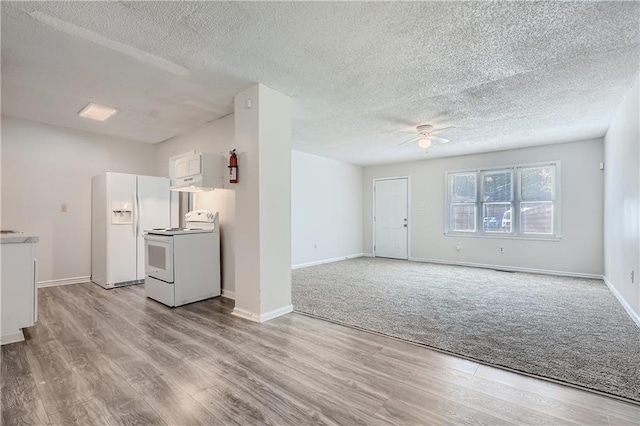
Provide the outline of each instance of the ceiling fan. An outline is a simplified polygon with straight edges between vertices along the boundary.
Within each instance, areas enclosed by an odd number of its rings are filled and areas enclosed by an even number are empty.
[[[403,142],[397,146],[401,146],[411,142],[418,141],[418,146],[421,148],[426,149],[430,147],[434,143],[444,144],[449,142],[449,140],[444,138],[439,137],[433,135],[436,133],[453,128],[455,128],[452,126],[436,129],[435,130],[433,125],[425,124],[416,126],[416,135],[410,139]],[[400,133],[415,133],[412,131],[410,132],[397,132]]]

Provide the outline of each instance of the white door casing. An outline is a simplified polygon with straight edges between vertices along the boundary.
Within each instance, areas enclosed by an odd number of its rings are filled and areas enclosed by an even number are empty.
[[[408,178],[395,178],[397,179],[374,180],[374,256],[379,257],[402,259],[408,259],[408,229],[409,224],[408,207]]]

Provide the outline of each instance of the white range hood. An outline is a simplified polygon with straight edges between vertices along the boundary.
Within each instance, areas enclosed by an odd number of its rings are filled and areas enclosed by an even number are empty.
[[[174,179],[170,188],[172,191],[189,192],[199,192],[210,191],[217,188],[224,188],[224,178],[225,174],[224,161],[224,156],[208,153],[199,153],[177,159],[174,164]]]

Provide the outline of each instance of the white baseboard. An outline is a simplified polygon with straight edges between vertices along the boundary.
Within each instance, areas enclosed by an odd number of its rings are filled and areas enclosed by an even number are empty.
[[[259,323],[262,323],[283,315],[287,314],[293,311],[293,305],[286,305],[286,306],[267,312],[263,314],[259,314],[238,308],[233,308],[232,315],[248,320]]]
[[[221,296],[230,299],[235,300],[235,292],[233,291],[227,290],[223,288]]]
[[[500,265],[484,264],[467,262],[451,261],[410,257],[408,260],[412,261],[430,263],[481,268],[514,272],[520,272],[537,274],[561,276],[594,279],[602,279],[602,275],[573,272],[563,271],[548,270],[532,268],[516,267]]]
[[[293,311],[293,307],[291,304],[265,313],[260,315],[260,322],[265,322],[275,318],[292,312]]]
[[[38,282],[38,287],[40,288],[65,285],[83,283],[90,282],[90,276],[86,276],[84,277],[78,277],[61,279],[53,280],[42,281]]]
[[[640,315],[634,311],[631,307],[609,280],[606,276],[602,277],[607,286],[617,299],[631,318],[640,328]]]
[[[353,254],[349,255],[326,259],[321,260],[317,261],[299,264],[293,265],[291,267],[292,269],[296,269],[314,266],[322,264],[331,263],[344,260],[361,257],[365,255],[364,253]]]
[[[24,336],[23,331],[19,329],[18,331],[11,333],[4,334],[0,336],[0,344],[2,345],[14,343],[23,341],[25,340]]]
[[[260,322],[259,318],[259,314],[255,313],[235,307],[234,308],[231,314],[240,318],[255,322]]]
[[[374,257],[373,253],[363,253],[362,256],[365,257]]]

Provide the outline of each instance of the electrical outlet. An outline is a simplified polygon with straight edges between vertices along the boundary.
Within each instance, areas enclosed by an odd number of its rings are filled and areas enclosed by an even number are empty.
[[[318,244],[314,244],[314,249],[317,249],[318,248]]]
[[[499,246],[499,253],[504,253],[504,246]]]
[[[60,212],[64,213],[68,212],[68,205],[66,203],[62,203],[61,205]]]
[[[461,243],[459,242],[457,242],[456,246],[456,250],[459,251],[461,250]]]

